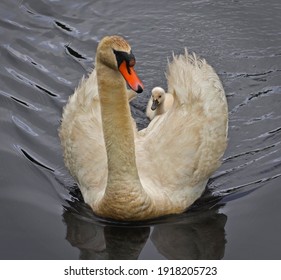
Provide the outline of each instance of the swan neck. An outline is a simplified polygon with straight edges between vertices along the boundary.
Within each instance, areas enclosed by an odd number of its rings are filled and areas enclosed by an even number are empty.
[[[132,125],[131,114],[127,95],[126,82],[119,71],[114,70],[100,63],[96,64],[97,73],[99,96],[100,96],[101,112],[103,128],[104,138],[107,153],[108,167],[108,187],[111,182],[131,180],[139,180],[136,164],[135,154],[134,133]]]

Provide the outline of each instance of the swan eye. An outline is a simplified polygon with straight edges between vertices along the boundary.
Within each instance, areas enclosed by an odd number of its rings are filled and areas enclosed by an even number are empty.
[[[135,58],[131,58],[129,61],[129,66],[132,67],[135,65]]]
[[[129,53],[121,51],[117,51],[113,49],[114,54],[115,54],[118,66],[118,68],[119,68],[122,62],[125,61],[126,61],[127,67],[132,67],[134,66],[136,61],[134,56],[132,52],[132,51]]]

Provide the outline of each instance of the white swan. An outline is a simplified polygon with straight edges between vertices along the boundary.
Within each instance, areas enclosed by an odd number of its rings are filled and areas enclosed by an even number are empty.
[[[168,91],[174,95],[174,104],[168,112],[154,119],[145,130],[138,132],[131,117],[126,86],[126,81],[134,91],[141,92],[143,87],[134,70],[135,60],[128,43],[120,36],[109,36],[102,39],[97,48],[95,69],[87,79],[83,79],[65,107],[59,133],[64,153],[65,164],[78,183],[85,200],[97,215],[119,220],[142,220],[185,211],[203,192],[209,177],[218,167],[227,143],[227,102],[221,82],[211,66],[194,55],[185,54],[173,57],[173,61],[168,66]]]
[[[146,114],[149,119],[152,120],[155,116],[163,114],[171,108],[173,104],[173,95],[169,93],[165,93],[164,89],[160,87],[154,87],[152,90],[151,98],[149,99],[146,110]]]

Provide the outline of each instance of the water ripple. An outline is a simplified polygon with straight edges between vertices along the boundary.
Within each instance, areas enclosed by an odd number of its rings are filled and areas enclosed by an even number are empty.
[[[223,159],[223,162],[226,162],[243,156],[248,155],[256,155],[254,154],[259,153],[270,149],[275,147],[281,143],[281,142],[278,142],[274,144],[269,146],[263,147],[256,149],[250,150],[233,155]]]
[[[54,93],[53,93],[45,88],[39,85],[38,85],[26,77],[14,70],[15,69],[10,68],[6,68],[7,71],[18,80],[22,82],[27,85],[32,86],[34,88],[36,88],[49,95],[53,97],[57,97],[58,95]]]
[[[0,91],[0,95],[4,96],[11,99],[22,106],[23,104],[23,106],[31,109],[37,111],[41,110],[32,104],[27,102],[12,95],[8,93],[1,90]]]
[[[213,193],[216,195],[220,195],[218,196],[225,197],[232,196],[232,199],[227,199],[229,200],[233,200],[233,195],[237,193],[240,195],[234,197],[234,199],[240,198],[248,194],[261,187],[261,184],[274,180],[281,177],[281,172],[270,177],[267,177],[260,179],[248,182],[249,183],[242,184],[232,188],[229,188],[226,190],[215,192]],[[252,189],[248,189],[249,187],[253,187]],[[226,201],[228,200],[223,200]]]
[[[249,102],[255,99],[263,96],[267,96],[271,94],[274,94],[281,93],[281,87],[279,86],[275,86],[273,87],[268,87],[264,88],[261,90],[257,92],[253,93],[251,93],[249,97],[248,97],[241,103],[237,105],[231,110],[229,114],[231,115],[238,112],[239,109],[244,106],[248,105]]]
[[[13,122],[19,127],[32,136],[36,137],[39,136],[31,127],[26,124],[26,120],[25,122],[16,116],[13,115],[12,118]]]
[[[47,170],[53,172],[55,172],[55,170],[40,162],[39,160],[35,159],[35,157],[31,156],[31,154],[27,152],[27,151],[22,148],[20,148],[20,149],[22,153],[28,160],[34,164],[38,165],[38,166],[42,167]]]

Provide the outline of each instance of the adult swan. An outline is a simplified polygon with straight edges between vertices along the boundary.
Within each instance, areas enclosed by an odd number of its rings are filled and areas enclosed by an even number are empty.
[[[227,102],[221,82],[211,66],[194,55],[185,54],[173,57],[173,61],[168,66],[168,91],[174,95],[174,104],[168,112],[155,118],[145,130],[138,131],[131,116],[126,83],[136,92],[141,93],[144,87],[134,71],[135,59],[130,46],[121,36],[107,36],[101,40],[97,48],[95,68],[87,79],[83,79],[64,109],[61,127],[59,133],[64,153],[65,164],[78,183],[85,200],[97,215],[118,220],[144,220],[168,214],[180,213],[187,209],[203,192],[209,177],[218,167],[227,143]]]

